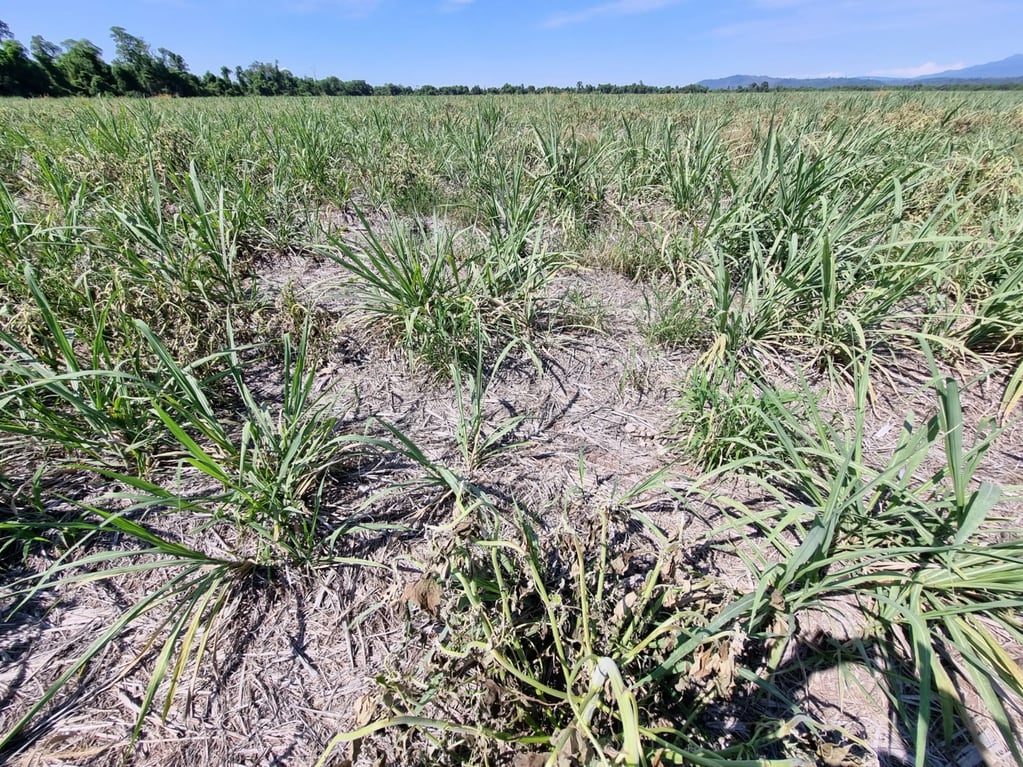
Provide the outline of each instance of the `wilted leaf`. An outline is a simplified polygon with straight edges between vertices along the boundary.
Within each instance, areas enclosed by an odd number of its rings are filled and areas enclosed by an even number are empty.
[[[521,753],[514,755],[512,763],[512,767],[544,767],[550,754],[536,753]]]
[[[782,612],[786,611],[787,607],[784,595],[779,589],[773,589],[770,598],[770,605],[775,611]]]
[[[707,648],[694,655],[691,669],[689,675],[691,679],[698,682],[702,682],[713,674],[716,668],[716,654],[712,648]]]
[[[630,592],[625,595],[623,599],[617,602],[613,611],[612,620],[615,624],[619,624],[624,620],[627,615],[631,614],[632,610],[639,600],[639,596],[634,592]]]
[[[823,764],[827,767],[851,767],[858,762],[851,755],[852,750],[851,746],[840,746],[825,742],[820,745],[818,752]]]
[[[558,752],[556,763],[557,767],[584,767],[592,762],[595,755],[591,742],[574,726],[569,728],[568,735]]]
[[[354,729],[358,730],[368,725],[372,721],[377,705],[377,697],[371,693],[365,693],[358,698],[355,704],[355,718]],[[352,739],[350,751],[351,758],[342,762],[342,767],[349,767],[358,761],[361,754],[362,738]]]
[[[441,601],[442,592],[440,584],[431,576],[425,576],[419,580],[406,585],[402,593],[402,601],[413,604],[435,618],[439,617],[439,609]]]
[[[636,552],[624,552],[612,558],[609,563],[612,571],[619,575],[623,575],[627,572],[629,565],[631,559],[635,556]]]
[[[736,666],[732,643],[719,643],[713,646],[707,647],[695,654],[689,676],[690,680],[695,682],[712,684],[720,694],[727,694],[734,684],[736,673]]]
[[[371,693],[366,693],[358,698],[355,705],[355,729],[359,729],[366,726],[372,721],[377,705],[377,699],[375,695]]]

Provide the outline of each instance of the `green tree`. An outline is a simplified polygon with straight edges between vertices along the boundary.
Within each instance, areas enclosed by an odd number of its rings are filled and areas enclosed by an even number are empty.
[[[116,53],[112,69],[120,90],[124,93],[136,93],[147,96],[162,94],[191,95],[198,92],[198,80],[191,77],[183,57],[164,48],[158,49],[159,56],[155,56],[149,46],[144,40],[129,33],[122,27],[111,27],[111,36],[115,43]]]
[[[227,66],[221,67],[219,76],[211,72],[206,72],[201,81],[197,86],[199,93],[208,96],[228,96],[239,95],[235,85],[231,79],[231,71]]]
[[[201,84],[198,78],[190,72],[187,64],[182,56],[161,46],[158,50],[160,57],[158,68],[164,79],[164,88],[162,92],[178,96],[191,96],[198,95],[201,91]]]
[[[211,72],[207,71],[201,79],[200,88],[201,95],[208,96],[218,96],[225,95],[223,91],[221,80],[216,75]]]
[[[34,96],[45,95],[48,89],[49,79],[40,65],[29,57],[23,45],[12,37],[8,37],[0,43],[0,96]]]
[[[63,52],[55,62],[67,84],[69,92],[75,95],[87,95],[92,96],[115,92],[114,81],[110,66],[102,58],[102,50],[87,39],[63,41]]]
[[[319,81],[319,90],[322,95],[333,96],[343,95],[344,91],[344,84],[337,76],[329,76]]]
[[[61,46],[44,39],[39,35],[34,35],[30,42],[30,50],[33,57],[45,72],[49,80],[48,91],[49,95],[66,95],[69,91],[69,87],[57,62],[62,52]]]
[[[356,96],[364,96],[373,95],[374,89],[364,80],[353,80],[344,82],[344,91],[345,95]]]
[[[248,94],[264,96],[285,95],[289,93],[289,80],[294,80],[294,76],[289,72],[280,70],[277,64],[255,61],[243,73],[238,71],[238,78]]]
[[[222,95],[238,95],[238,89],[231,79],[231,72],[230,68],[226,66],[222,66],[220,72],[220,78]]]

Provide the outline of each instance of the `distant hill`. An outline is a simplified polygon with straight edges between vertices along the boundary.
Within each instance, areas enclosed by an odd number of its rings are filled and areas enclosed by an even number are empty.
[[[1017,54],[999,61],[967,67],[962,69],[950,70],[918,78],[922,81],[928,81],[936,79],[999,80],[1013,80],[1023,78],[1023,54]]]
[[[831,78],[799,78],[779,77],[763,75],[734,75],[725,78],[701,80],[698,84],[713,90],[736,89],[740,87],[747,88],[753,84],[759,85],[766,81],[770,88],[784,87],[789,88],[819,88],[871,86],[902,84],[902,80],[890,78],[847,77]]]
[[[803,78],[779,77],[764,75],[735,75],[723,78],[701,80],[698,84],[713,90],[748,88],[754,84],[759,85],[766,81],[770,87],[821,89],[847,87],[876,87],[919,84],[932,86],[936,85],[999,82],[1023,82],[1023,54],[1017,54],[1002,60],[915,78],[867,77]]]

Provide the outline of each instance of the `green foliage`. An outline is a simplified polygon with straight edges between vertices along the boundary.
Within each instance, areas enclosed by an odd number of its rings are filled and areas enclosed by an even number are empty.
[[[706,619],[729,600],[727,588],[685,567],[678,541],[666,541],[656,527],[643,531],[659,542],[659,555],[651,552],[651,540],[625,534],[630,518],[627,504],[635,499],[632,491],[619,498],[622,505],[602,511],[586,536],[565,525],[542,533],[520,513],[509,530],[493,530],[490,536],[460,542],[440,583],[431,574],[420,582],[440,591],[439,618],[444,625],[440,647],[425,658],[417,674],[427,685],[393,674],[381,678],[394,712],[357,730],[337,735],[318,762],[324,765],[340,744],[358,740],[387,728],[411,727],[425,731],[441,745],[439,756],[445,764],[459,758],[455,743],[468,739],[483,753],[513,754],[547,764],[568,763],[644,765],[655,759],[720,766],[755,758],[773,747],[771,735],[711,747],[702,717],[713,716],[710,696],[686,695],[687,677],[698,669],[680,664],[671,677],[654,678],[647,672],[659,666],[677,644],[690,637],[698,646],[716,638]],[[787,764],[782,759],[762,764]]]
[[[565,136],[562,127],[550,115],[545,124],[534,125],[539,172],[544,175],[550,193],[554,216],[562,217],[566,226],[586,228],[592,224],[600,213],[604,194],[604,181],[600,162],[603,148],[599,143],[579,138],[572,128]]]
[[[703,470],[713,470],[735,461],[744,461],[771,451],[774,440],[772,424],[765,415],[761,400],[769,384],[756,377],[748,367],[733,361],[717,364],[712,360],[701,360],[690,371],[681,384],[679,410],[673,431],[677,440],[674,447]],[[794,396],[776,394],[780,402],[793,402]]]
[[[165,719],[174,693],[188,668],[201,662],[210,643],[215,641],[218,614],[236,597],[242,584],[254,571],[249,563],[213,557],[168,539],[127,518],[138,506],[117,513],[96,507],[84,507],[84,515],[67,527],[86,533],[64,558],[59,560],[44,573],[19,579],[5,586],[4,596],[23,605],[47,588],[76,588],[91,582],[114,580],[118,575],[154,572],[174,573],[165,582],[122,611],[112,623],[104,628],[39,697],[0,737],[0,749],[8,749],[35,718],[91,664],[97,661],[122,635],[152,613],[160,617],[148,642],[158,649],[158,657],[140,705],[134,732],[136,738],[164,682],[169,686],[162,713]],[[115,549],[88,554],[87,545],[110,534],[122,536],[140,548]]]
[[[45,71],[38,63],[31,60],[23,46],[17,40],[7,39],[0,42],[0,96],[37,96],[45,94],[48,89],[48,79]]]
[[[706,341],[712,333],[706,306],[702,305],[699,299],[686,290],[655,285],[650,292],[644,294],[646,314],[643,327],[644,333],[651,342],[666,347],[695,347]]]
[[[90,307],[94,323],[89,336],[77,339],[66,331],[31,269],[26,267],[26,282],[48,333],[40,347],[32,349],[8,333],[0,333],[0,340],[5,350],[0,376],[6,386],[0,402],[0,431],[60,449],[70,456],[93,461],[102,467],[113,461],[115,465],[143,470],[148,463],[156,436],[146,398],[149,382],[137,367],[124,363],[113,354],[107,342],[111,306],[94,305]]]
[[[885,656],[880,660],[862,659],[878,677],[894,681],[900,673],[919,680],[919,699],[910,702],[889,686],[887,694],[914,739],[915,764],[922,766],[934,741],[932,702],[940,709],[945,740],[963,721],[976,739],[981,731],[951,678],[959,673],[980,696],[1017,763],[1023,759],[1004,696],[1023,700],[1023,669],[1002,650],[997,636],[1021,637],[1017,611],[1023,604],[1023,583],[1012,563],[1023,546],[1017,531],[994,522],[991,516],[1003,492],[999,486],[976,478],[977,467],[995,434],[983,432],[972,446],[966,446],[959,390],[953,379],[935,379],[938,410],[918,428],[909,416],[895,450],[884,467],[872,467],[864,450],[869,363],[864,363],[856,380],[856,405],[845,426],[832,424],[811,404],[805,413],[796,417],[774,393],[764,392],[764,412],[778,438],[778,448],[770,457],[770,469],[755,480],[778,508],[766,516],[739,502],[733,530],[747,525],[763,535],[753,558],[744,553],[759,586],[752,600],[751,634],[779,610],[784,622],[804,611],[826,609],[830,599],[853,596],[859,609],[876,619],[873,630]],[[944,461],[936,470],[923,468],[936,446],[944,446]]]
[[[425,236],[400,226],[394,227],[386,240],[380,239],[363,216],[365,247],[357,249],[340,236],[328,235],[331,248],[320,251],[358,277],[366,311],[384,321],[386,329],[412,353],[435,367],[446,368],[451,359],[459,366],[473,359],[481,338],[486,350],[511,341],[526,341],[534,324],[539,296],[557,267],[557,259],[543,252],[520,253],[522,245],[521,232],[517,229],[483,247],[473,242],[458,241],[449,232],[437,231]]]
[[[704,218],[713,220],[724,198],[735,190],[729,189],[730,181],[719,128],[708,128],[699,117],[680,137],[674,123],[667,123],[662,127],[658,161],[670,202],[688,219],[698,224]]]
[[[111,93],[114,89],[114,81],[110,66],[101,57],[103,51],[88,40],[65,41],[64,50],[54,63],[60,72],[61,83],[65,83],[69,94],[93,96]]]
[[[510,415],[488,429],[487,398],[491,384],[495,381],[507,356],[514,348],[514,344],[508,346],[498,356],[491,367],[486,365],[482,336],[478,340],[474,369],[465,376],[458,365],[451,364],[450,371],[455,387],[458,416],[456,439],[466,471],[472,473],[504,452],[522,444],[511,442],[515,431],[525,419],[525,415]]]
[[[255,537],[255,549],[246,555],[263,566],[279,562],[306,563],[324,557],[338,530],[323,527],[320,504],[333,472],[345,463],[357,443],[338,431],[338,417],[333,414],[328,391],[315,394],[315,371],[307,367],[308,325],[296,345],[287,334],[282,340],[283,388],[279,409],[259,403],[248,384],[237,351],[227,352],[228,373],[244,408],[240,428],[218,416],[201,384],[190,369],[179,365],[151,331],[140,323],[140,330],[175,386],[152,397],[151,408],[169,434],[184,462],[216,482],[222,489],[202,502],[212,506],[212,519],[227,521]]]

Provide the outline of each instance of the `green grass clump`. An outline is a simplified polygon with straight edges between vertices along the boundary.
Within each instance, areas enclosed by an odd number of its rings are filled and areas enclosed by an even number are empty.
[[[535,329],[542,292],[558,266],[559,258],[540,249],[522,253],[523,240],[520,229],[512,230],[505,238],[485,244],[459,239],[447,232],[439,231],[426,235],[396,225],[386,239],[378,236],[364,217],[364,243],[356,246],[337,236],[330,236],[331,247],[320,251],[357,277],[364,309],[415,357],[443,370],[451,360],[461,366],[473,359],[479,338],[489,350],[513,341],[528,341]]]
[[[461,761],[478,754],[517,754],[555,765],[558,760],[639,765],[660,761],[720,765],[756,760],[761,764],[794,764],[809,738],[825,753],[854,754],[858,742],[814,719],[797,704],[789,648],[802,616],[832,609],[836,599],[852,599],[867,618],[837,663],[858,666],[874,676],[910,735],[915,765],[928,764],[928,755],[963,726],[979,740],[982,731],[957,685],[968,684],[981,696],[1013,757],[1020,760],[1011,708],[1003,696],[1022,701],[1021,670],[997,637],[1019,637],[1023,584],[1015,567],[1023,542],[1009,529],[997,530],[997,545],[978,539],[1003,490],[972,478],[993,434],[965,446],[958,386],[945,379],[935,381],[938,409],[919,429],[908,420],[891,461],[882,468],[871,468],[863,455],[863,422],[868,406],[864,372],[848,428],[832,423],[813,408],[797,418],[774,392],[764,393],[764,416],[777,436],[777,447],[743,461],[773,509],[726,499],[734,517],[724,531],[743,534],[736,550],[755,575],[752,591],[733,590],[693,569],[678,539],[665,535],[633,506],[640,491],[657,487],[657,478],[623,497],[585,532],[564,526],[541,537],[524,515],[486,537],[468,539],[419,585],[434,596],[415,601],[443,625],[438,646],[424,656],[411,679],[404,668],[380,680],[387,691],[384,716],[333,739],[321,762],[344,742],[359,741],[394,726],[427,731],[445,759]],[[764,717],[753,738],[744,729],[723,735],[715,726],[724,711],[741,709],[748,718]],[[656,543],[654,555],[625,532],[630,515]],[[692,490],[721,502],[719,490],[709,488],[721,470],[706,475]],[[940,445],[945,463],[924,473],[919,470]],[[779,710],[787,712],[786,721],[767,726]],[[904,684],[919,690],[919,696],[905,697]]]
[[[774,393],[765,393],[767,415],[780,446],[769,458],[769,472],[756,460],[756,482],[775,506],[767,515],[740,502],[731,530],[748,526],[762,536],[748,560],[758,588],[752,596],[752,630],[776,613],[789,632],[801,611],[828,610],[829,600],[850,596],[871,622],[856,643],[861,653],[850,661],[867,667],[878,679],[911,738],[916,765],[925,765],[933,744],[948,741],[963,721],[983,754],[981,729],[957,685],[966,684],[979,695],[1015,761],[1020,761],[1017,726],[1009,712],[1023,697],[1023,670],[1003,649],[1000,636],[1020,637],[1019,609],[1023,604],[1023,584],[1013,563],[1023,549],[1018,529],[994,517],[1004,489],[975,475],[996,433],[981,433],[974,445],[965,443],[960,391],[954,380],[938,377],[933,384],[938,407],[919,427],[908,417],[893,453],[882,467],[874,467],[864,449],[864,424],[868,406],[868,380],[865,367],[857,379],[856,405],[845,426],[830,422],[814,406],[797,418]],[[944,458],[937,468],[924,468],[940,446]],[[907,683],[919,692],[910,700],[898,688]],[[865,648],[875,642],[881,656],[872,656]]]
[[[667,347],[680,348],[690,348],[697,347],[706,341],[711,335],[711,327],[706,307],[688,291],[681,289],[666,290],[656,287],[651,293],[644,295],[646,314],[644,325],[644,334],[652,343]]]
[[[770,385],[751,374],[747,367],[733,362],[717,363],[712,360],[701,360],[690,371],[682,382],[675,424],[672,431],[675,449],[703,470],[715,470],[726,464],[768,454],[776,441],[773,428],[762,401],[764,390]],[[795,398],[787,394],[783,400],[789,407]]]
[[[671,667],[672,675],[656,674],[681,641],[704,637],[708,654],[718,651],[720,637],[706,632],[708,618],[730,599],[729,589],[685,566],[678,541],[668,541],[654,528],[649,534],[660,538],[657,554],[646,540],[630,539],[632,554],[622,548],[630,514],[625,507],[603,512],[593,523],[590,539],[566,527],[545,533],[551,542],[542,546],[539,531],[521,514],[509,531],[463,542],[448,561],[444,577],[426,576],[418,583],[432,591],[437,602],[423,602],[443,623],[440,645],[425,657],[411,679],[403,669],[382,678],[392,712],[360,729],[337,736],[320,759],[323,764],[342,743],[357,741],[386,728],[409,726],[429,732],[441,748],[433,755],[444,763],[460,763],[475,752],[528,756],[540,763],[603,763],[646,764],[655,753],[664,759],[722,765],[769,748],[770,736],[753,743],[710,744],[713,737],[706,729],[714,696],[700,692],[698,664],[688,660]],[[716,681],[724,694],[734,691],[737,667],[722,667]]]

